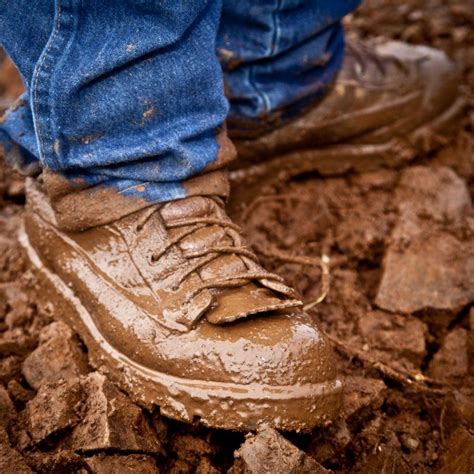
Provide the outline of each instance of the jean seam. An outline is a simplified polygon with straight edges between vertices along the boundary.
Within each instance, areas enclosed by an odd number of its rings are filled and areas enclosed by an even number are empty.
[[[254,74],[255,70],[255,66],[251,66],[248,68],[247,81],[252,88],[255,92],[259,104],[257,109],[263,109],[262,112],[264,113],[270,110],[268,106],[268,101],[265,93],[259,89],[255,81]]]
[[[270,47],[268,48],[265,56],[268,57],[274,56],[278,51],[278,47],[281,33],[280,30],[279,13],[283,5],[284,0],[276,0],[272,16],[273,28],[273,32]],[[255,73],[255,66],[253,66],[249,68],[248,81],[251,86],[252,86],[257,95],[259,102],[263,109],[262,114],[263,115],[269,114],[272,108],[270,98],[266,92],[258,88],[254,75]]]
[[[275,55],[278,51],[278,47],[280,39],[281,32],[280,30],[279,13],[283,5],[284,0],[276,0],[275,8],[272,15],[273,27],[273,32],[271,48],[269,53],[269,57]]]
[[[40,115],[40,111],[49,101],[49,92],[48,88],[43,88],[41,100],[38,95],[40,76],[44,76],[45,74],[44,66],[49,57],[51,51],[59,34],[60,30],[62,14],[61,0],[56,0],[56,10],[57,16],[53,30],[44,51],[42,53],[35,67],[33,74],[31,86],[31,104],[33,123],[37,139],[40,160],[46,164],[45,153],[45,144],[43,136],[43,129],[44,125],[41,120]],[[51,157],[57,166],[59,163],[55,157]],[[50,70],[49,75],[53,74]]]

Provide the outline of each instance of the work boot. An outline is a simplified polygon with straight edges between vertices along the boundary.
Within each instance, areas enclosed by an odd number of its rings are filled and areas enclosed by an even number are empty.
[[[147,206],[115,219],[106,201],[114,193],[93,194],[94,202],[101,201],[109,210],[100,214],[102,221],[84,230],[64,230],[64,224],[68,219],[53,202],[40,183],[30,180],[27,184],[27,202],[24,228],[19,238],[38,274],[38,296],[56,316],[64,319],[83,339],[93,366],[104,372],[137,402],[148,407],[159,405],[162,415],[188,422],[199,420],[208,427],[251,431],[262,421],[282,430],[308,430],[333,418],[340,408],[341,383],[336,374],[331,348],[311,317],[302,311],[302,304],[295,292],[278,276],[263,269],[243,238],[240,229],[227,217],[222,198],[216,195],[195,195],[179,200]],[[89,206],[68,201],[70,213],[87,213]],[[68,223],[81,222],[81,228],[91,224],[90,220],[73,218]]]
[[[278,115],[250,128],[247,124],[234,121],[229,131],[239,154],[231,176],[233,186],[243,185],[237,193],[241,202],[243,194],[250,196],[261,190],[265,183],[312,171],[326,175],[343,173],[350,170],[363,171],[386,166],[398,166],[412,159],[421,151],[428,151],[445,140],[463,109],[464,100],[457,95],[460,78],[459,69],[440,50],[393,41],[364,44],[348,40],[343,66],[329,90],[315,103],[293,120],[282,125]]]

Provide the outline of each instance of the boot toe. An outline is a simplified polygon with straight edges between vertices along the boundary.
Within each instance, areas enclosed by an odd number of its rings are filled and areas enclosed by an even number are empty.
[[[390,41],[377,45],[376,49],[379,54],[384,55],[389,55],[398,58],[401,62],[415,66],[419,79],[424,86],[425,91],[424,108],[432,111],[436,113],[448,107],[458,97],[461,74],[460,68],[441,50],[422,45],[412,45],[407,43],[396,41]]]
[[[337,377],[332,350],[327,340],[307,314],[293,310],[243,320],[220,326],[203,321],[194,332],[180,336],[179,344],[168,339],[168,347],[163,351],[176,357],[169,364],[179,368],[191,385],[200,388],[196,390],[184,389],[180,395],[185,398],[188,412],[200,418],[203,423],[226,428],[238,426],[244,429],[252,429],[263,421],[284,430],[308,430],[336,417],[340,407],[342,383]],[[189,402],[189,393],[195,403]]]

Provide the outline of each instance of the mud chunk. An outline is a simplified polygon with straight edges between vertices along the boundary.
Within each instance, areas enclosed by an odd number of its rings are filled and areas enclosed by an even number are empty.
[[[343,418],[339,418],[324,431],[315,433],[315,437],[311,441],[311,443],[308,448],[308,452],[312,457],[316,459],[321,463],[330,463],[334,464],[334,460],[337,459],[341,460],[342,454],[348,445],[353,439],[353,437],[347,425],[345,417]]]
[[[78,422],[80,405],[83,397],[82,387],[78,378],[69,381],[43,385],[34,399],[28,402],[26,410],[29,422],[29,431],[32,438],[35,442],[42,441],[50,435],[60,430],[73,426]]]
[[[11,473],[22,474],[29,473],[33,472],[29,467],[19,452],[11,447],[6,431],[0,426],[0,472],[5,473]]]
[[[87,394],[84,405],[82,418],[80,424],[75,427],[72,436],[72,447],[79,451],[87,451],[99,449],[115,449],[123,451],[136,451],[158,453],[162,454],[163,450],[150,424],[139,407],[135,405],[109,381],[101,374],[94,372],[85,377],[82,383],[83,390]]]
[[[0,382],[7,383],[11,379],[21,374],[22,357],[16,356],[12,356],[14,355],[0,359]]]
[[[446,336],[439,351],[435,354],[429,365],[429,374],[434,378],[442,380],[449,380],[455,378],[460,378],[467,375],[469,363],[468,356],[468,331],[462,328],[456,328]]]
[[[31,337],[25,334],[22,328],[15,328],[5,332],[0,335],[0,356],[11,355],[24,355],[31,351],[35,344],[35,340]]]
[[[472,244],[473,229],[467,218],[467,212],[472,206],[466,183],[448,168],[436,168],[414,167],[404,170],[397,193],[399,217],[392,234],[383,262],[383,272],[375,301],[378,306],[392,312],[409,313],[429,308],[440,310],[457,311],[474,299],[474,248]],[[445,227],[449,222],[450,228]]]
[[[7,391],[3,385],[0,385],[0,426],[7,427],[11,420],[15,414],[15,409],[13,404]]]
[[[85,459],[85,464],[90,468],[93,473],[98,474],[132,473],[149,474],[154,474],[160,472],[156,464],[154,459],[148,456],[140,454],[132,454],[127,456],[115,455],[106,455],[100,454]]]
[[[234,474],[241,473],[253,473],[257,474],[266,473],[279,474],[312,472],[310,473],[325,473],[330,472],[323,467],[315,460],[307,455],[296,447],[276,431],[266,426],[262,426],[254,437],[250,435],[235,454],[235,463],[230,472]]]
[[[67,449],[60,449],[52,452],[38,451],[29,452],[27,460],[34,472],[43,473],[75,473],[86,474],[87,471],[80,469],[85,466],[80,457],[75,453]]]
[[[30,385],[38,390],[45,383],[50,383],[74,377],[88,372],[88,368],[87,357],[81,350],[78,344],[75,340],[72,330],[65,324],[61,322],[53,322],[42,330],[40,334],[40,344],[26,359],[23,365],[23,374]]]
[[[367,313],[360,317],[359,324],[359,330],[364,339],[369,344],[369,351],[373,348],[398,354],[402,357],[406,358],[417,364],[421,363],[426,353],[426,348],[425,335],[427,332],[426,324],[414,317],[397,315],[380,311],[373,311]]]
[[[348,418],[355,414],[360,415],[362,410],[367,410],[371,412],[374,412],[382,406],[384,400],[384,396],[387,388],[385,384],[382,380],[356,376],[345,377],[345,386],[343,402],[344,412],[345,416]]]
[[[410,313],[429,308],[441,310],[457,311],[474,299],[474,248],[469,240],[460,240],[455,236],[444,231],[433,229],[429,222],[408,221],[401,224],[394,232],[392,243],[385,255],[383,265],[383,273],[375,301],[378,306],[391,312]]]
[[[16,327],[22,326],[30,320],[33,314],[33,310],[29,303],[26,293],[21,288],[18,282],[10,283],[0,285],[0,298],[6,303],[5,312],[5,323],[10,330]]]
[[[9,381],[7,386],[9,394],[15,403],[20,405],[24,404],[35,397],[35,391],[25,388],[18,380],[14,379]]]
[[[19,274],[24,270],[25,264],[25,260],[17,242],[11,238],[7,238],[0,234],[0,282],[8,282],[17,279]],[[15,232],[14,222],[6,226],[7,230]],[[15,219],[9,217],[9,220],[13,221]]]
[[[400,203],[401,213],[406,214],[409,208],[412,214],[422,217],[428,217],[439,222],[452,221],[458,221],[464,216],[471,206],[471,200],[468,188],[465,181],[456,174],[452,169],[445,167],[432,167],[416,166],[405,169],[401,175],[399,185],[397,189],[396,196]]]
[[[467,431],[464,427],[459,427],[449,439],[447,443],[447,449],[442,455],[439,461],[439,468],[434,472],[441,474],[464,473],[472,473],[474,470],[474,436]]]

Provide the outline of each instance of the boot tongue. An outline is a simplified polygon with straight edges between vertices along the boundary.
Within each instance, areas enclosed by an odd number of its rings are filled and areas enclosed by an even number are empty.
[[[164,220],[168,222],[178,221],[182,219],[208,217],[212,211],[212,207],[217,204],[212,199],[201,196],[195,196],[176,201],[171,201],[167,203],[162,207],[160,212]]]
[[[214,324],[223,324],[253,315],[300,306],[301,302],[288,294],[288,289],[284,284],[271,289],[271,282],[244,282],[239,288],[212,289],[214,304],[205,314],[208,321]],[[161,215],[168,224],[185,219],[196,219],[203,218],[228,220],[222,205],[218,201],[205,197],[196,196],[183,200],[179,203],[170,202],[162,208]],[[179,244],[182,250],[186,252],[191,252],[219,246],[229,246],[241,244],[240,237],[234,233],[230,236],[225,227],[211,224],[196,230],[189,235],[183,238]],[[222,254],[198,270],[203,281],[229,277],[248,272],[249,268],[240,256],[233,254]]]
[[[301,301],[295,299],[291,299],[279,297],[276,293],[264,287],[260,287],[253,283],[249,283],[237,289],[228,289],[215,295],[216,304],[205,313],[206,319],[213,324],[222,324],[227,323],[253,315],[272,312],[301,306]]]
[[[188,198],[178,202],[171,202],[166,204],[161,211],[161,215],[168,225],[181,221],[189,219],[212,219],[221,218],[224,224],[225,222],[221,215],[223,209],[220,204],[209,198],[199,196]],[[227,235],[226,230],[223,226],[213,225],[211,222],[208,226],[203,223],[187,236],[180,240],[179,247],[185,252],[199,251],[221,245],[232,245],[233,241],[231,237]],[[224,267],[227,275],[232,270],[239,271],[245,270],[245,267],[239,258],[231,255],[223,255],[216,259],[215,264],[211,263],[202,268],[200,272],[203,279],[207,279],[215,276],[216,272],[220,267]],[[231,260],[236,260],[241,265],[237,268],[233,267],[228,267],[229,263],[229,256]],[[185,228],[178,230],[169,229],[171,236],[181,233]]]

